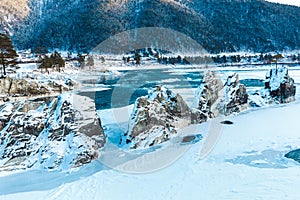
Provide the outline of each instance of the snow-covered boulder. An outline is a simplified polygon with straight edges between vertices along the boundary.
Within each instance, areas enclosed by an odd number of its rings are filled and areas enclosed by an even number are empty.
[[[239,80],[239,77],[237,73],[231,74],[233,75],[228,76],[224,89],[225,98],[222,99],[221,102],[218,107],[219,107],[220,114],[221,113],[225,115],[229,115],[234,113],[238,113],[248,108],[248,96],[245,85],[241,84]]]
[[[256,91],[249,95],[249,104],[253,107],[261,107],[269,104],[278,103],[288,103],[294,101],[295,101],[296,87],[294,81],[295,80],[288,75],[288,70],[286,67],[282,66],[282,67],[272,69],[267,72],[266,77],[265,83],[265,87],[260,90]]]
[[[162,86],[158,86],[149,92],[148,96],[141,97],[136,100],[134,108],[131,117],[129,126],[129,130],[125,138],[127,138],[121,142],[129,144],[131,148],[145,148],[168,141],[173,135],[177,134],[177,130],[181,128],[185,127],[191,124],[191,113],[190,109],[180,95],[174,93],[170,90]]]
[[[268,89],[262,88],[262,89],[255,91],[251,93],[249,93],[249,105],[252,107],[261,107],[276,103],[280,103],[279,101],[274,98],[270,95],[270,90]]]
[[[7,170],[11,171],[16,170],[23,170],[35,167],[41,167],[45,169],[54,169],[67,170],[71,168],[80,166],[100,157],[99,150],[104,146],[105,138],[100,121],[96,114],[93,100],[80,95],[64,94],[57,97],[51,97],[40,99],[20,101],[13,103],[7,103],[0,106],[0,172]]]
[[[295,101],[296,87],[294,83],[294,79],[289,76],[288,73],[288,68],[283,66],[282,66],[275,69],[273,69],[269,70],[266,76],[265,87],[270,92],[270,96],[276,101],[280,103],[287,103],[293,101]]]
[[[235,113],[238,113],[242,111],[247,108],[248,95],[246,91],[246,87],[239,82],[238,74],[235,73],[229,76],[228,77],[225,86],[219,77],[209,70],[205,75],[202,83],[198,88],[196,96],[196,100],[198,100],[198,105],[197,109],[200,115],[205,115],[209,118],[217,117],[219,114],[228,115]]]
[[[199,113],[195,116],[206,116],[205,115],[210,118],[215,117],[218,113],[216,104],[217,104],[221,94],[220,93],[224,86],[221,80],[214,72],[208,71],[204,76],[203,80],[199,87],[198,88],[196,93],[197,109],[199,111],[193,111],[193,113]]]

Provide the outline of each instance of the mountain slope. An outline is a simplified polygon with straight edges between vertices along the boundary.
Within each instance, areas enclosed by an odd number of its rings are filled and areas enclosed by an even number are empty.
[[[183,0],[179,1],[171,0],[135,0],[120,1],[98,0],[80,0],[75,1],[63,0],[58,2],[50,0],[38,1],[29,0],[31,10],[30,14],[16,29],[13,39],[19,48],[33,48],[39,46],[44,46],[50,48],[59,48],[69,50],[89,51],[97,45],[109,37],[118,33],[135,28],[144,27],[160,27],[169,28],[186,34],[197,41],[206,49],[211,52],[251,50],[258,52],[263,52],[290,49],[300,49],[300,7],[275,4],[260,0],[249,0],[243,1],[233,0],[229,1],[195,0]]]
[[[298,7],[271,3],[260,0],[236,1],[238,0],[226,1],[217,1],[205,0],[197,1],[187,2],[189,7],[194,9],[198,13],[203,14],[211,23],[212,26],[211,39],[216,42],[209,47],[213,50],[230,51],[248,49],[256,51],[268,51],[281,50],[287,48],[294,49],[299,48],[300,34],[300,8]]]
[[[0,31],[4,31],[10,33],[11,33],[12,29],[12,28],[18,21],[18,20],[22,19],[29,14],[28,0],[16,0],[12,1],[8,0],[1,0],[0,3]]]

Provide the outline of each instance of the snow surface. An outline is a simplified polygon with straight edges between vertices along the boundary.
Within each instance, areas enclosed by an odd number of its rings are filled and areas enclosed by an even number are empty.
[[[200,160],[200,151],[207,136],[208,131],[213,121],[199,125],[194,125],[185,131],[193,131],[200,130],[205,139],[188,147],[181,157],[163,168],[150,173],[140,174],[132,174],[105,167],[98,161],[84,167],[77,172],[67,173],[50,173],[31,171],[0,178],[0,189],[1,199],[50,199],[183,199],[293,199],[297,199],[300,194],[298,187],[300,183],[300,164],[299,164],[282,156],[289,151],[300,147],[300,139],[298,117],[300,110],[300,105],[298,102],[285,105],[277,106],[272,109],[264,109],[246,112],[227,118],[235,123],[231,126],[223,125],[221,138],[215,148],[207,158]],[[147,160],[140,160],[140,165]]]

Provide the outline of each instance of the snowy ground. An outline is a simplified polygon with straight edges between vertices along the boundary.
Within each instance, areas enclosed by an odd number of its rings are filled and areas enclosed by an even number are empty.
[[[0,187],[1,199],[58,199],[187,199],[297,199],[300,194],[298,187],[300,183],[300,164],[299,164],[282,156],[290,150],[300,147],[300,139],[298,117],[300,103],[293,103],[288,105],[248,112],[227,119],[234,121],[234,125],[224,125],[220,139],[215,148],[207,158],[200,160],[200,151],[206,136],[206,132],[209,128],[209,123],[198,125],[204,139],[198,143],[191,145],[180,158],[164,168],[150,173],[142,174],[132,174],[108,168],[97,161],[85,167],[78,172],[74,172],[70,174],[57,173],[29,172],[0,178]]]
[[[298,187],[300,183],[300,164],[292,160],[284,158],[284,154],[300,147],[300,125],[298,118],[300,111],[300,105],[299,94],[297,94],[297,102],[283,105],[275,105],[263,108],[248,110],[235,116],[225,118],[235,123],[231,125],[221,125],[219,122],[225,119],[215,119],[207,123],[191,126],[182,130],[182,135],[202,134],[203,139],[196,143],[183,145],[174,141],[167,144],[165,148],[154,149],[145,156],[135,154],[127,163],[115,163],[111,166],[105,159],[99,160],[87,165],[76,171],[70,172],[54,172],[32,171],[9,175],[5,174],[0,175],[0,199],[6,200],[17,199],[96,199],[191,199],[279,199],[298,199],[300,195]],[[111,113],[125,113],[116,117],[121,129],[125,130],[127,118],[123,116],[129,116],[132,106],[129,107],[103,111],[99,112],[104,126],[108,125],[114,120]],[[218,142],[212,152],[205,159],[200,159],[201,152],[208,136],[208,132],[216,125],[222,129]],[[264,79],[266,69],[251,73],[252,69],[239,69],[240,79],[251,78]],[[296,83],[300,83],[300,71],[296,68],[290,71],[290,75],[295,79]],[[123,160],[126,153],[112,151],[113,160]],[[110,147],[102,155],[110,155]],[[105,130],[111,133],[115,130]],[[174,156],[173,152],[180,152]]]

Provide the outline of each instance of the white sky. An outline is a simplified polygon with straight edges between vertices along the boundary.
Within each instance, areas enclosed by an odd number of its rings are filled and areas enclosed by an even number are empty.
[[[280,3],[284,4],[295,5],[300,7],[300,0],[268,0],[266,1]]]

